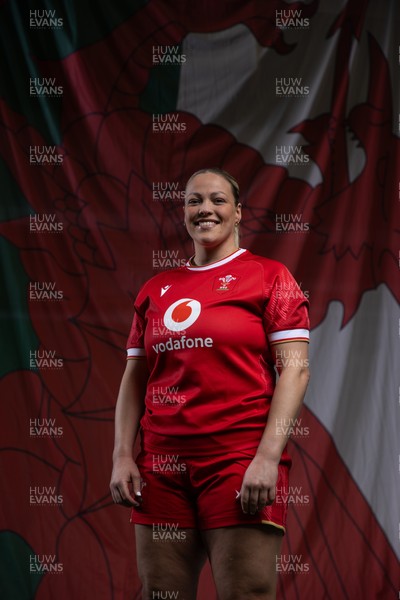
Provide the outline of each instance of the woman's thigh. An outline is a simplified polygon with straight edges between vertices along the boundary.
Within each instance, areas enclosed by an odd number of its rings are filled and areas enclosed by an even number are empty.
[[[143,589],[143,600],[154,600],[154,598],[184,598],[188,600],[195,600],[199,575],[206,558],[206,553],[200,533],[197,529],[172,528],[167,526],[160,525],[156,528],[149,525],[135,525],[136,549],[138,569]]]
[[[219,600],[274,600],[276,596],[276,586],[277,576],[276,565],[282,542],[282,532],[272,526],[264,525],[247,525],[205,530],[202,534],[211,564]]]

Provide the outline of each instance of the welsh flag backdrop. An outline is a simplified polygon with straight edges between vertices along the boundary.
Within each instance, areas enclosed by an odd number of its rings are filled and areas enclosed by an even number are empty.
[[[132,316],[133,299],[142,283],[158,271],[181,264],[193,251],[182,223],[182,187],[188,175],[205,166],[221,166],[239,179],[244,207],[241,246],[287,264],[311,302],[311,382],[302,413],[292,427],[290,447],[293,460],[288,527],[279,564],[279,599],[397,599],[399,591],[399,310],[399,82],[400,6],[395,0],[314,0],[306,1],[260,0],[129,0],[86,2],[54,0],[1,0],[0,5],[0,95],[1,261],[5,281],[1,289],[1,423],[0,596],[8,600],[122,600],[141,598],[136,568],[134,535],[127,510],[113,505],[109,492],[115,399],[125,363],[125,343]],[[201,576],[198,600],[217,598],[208,566]]]

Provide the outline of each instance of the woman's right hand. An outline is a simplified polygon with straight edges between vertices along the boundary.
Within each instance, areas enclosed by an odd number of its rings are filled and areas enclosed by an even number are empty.
[[[128,456],[122,456],[114,459],[112,474],[110,484],[111,493],[114,503],[129,507],[139,508],[142,502],[141,493],[141,480],[140,473],[137,466],[132,457]]]

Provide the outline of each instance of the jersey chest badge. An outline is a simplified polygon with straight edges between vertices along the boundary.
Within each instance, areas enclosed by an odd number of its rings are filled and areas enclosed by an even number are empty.
[[[240,278],[237,275],[228,274],[220,277],[214,277],[213,287],[213,291],[220,292],[220,293],[232,291]]]

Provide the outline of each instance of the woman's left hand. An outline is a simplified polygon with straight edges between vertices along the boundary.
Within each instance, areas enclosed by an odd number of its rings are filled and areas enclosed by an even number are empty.
[[[278,477],[278,464],[274,461],[256,455],[245,472],[240,493],[240,498],[242,509],[244,513],[254,515],[258,510],[262,510],[267,505],[272,504],[275,498],[275,490]]]

